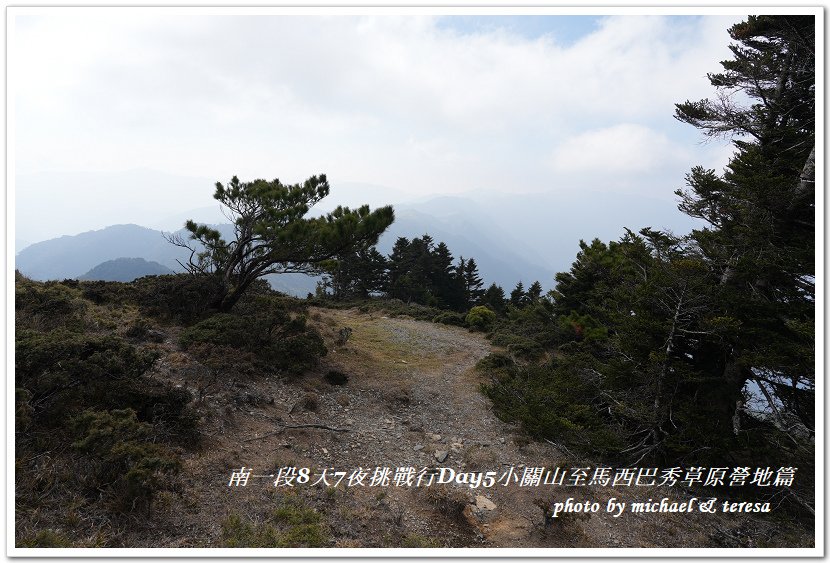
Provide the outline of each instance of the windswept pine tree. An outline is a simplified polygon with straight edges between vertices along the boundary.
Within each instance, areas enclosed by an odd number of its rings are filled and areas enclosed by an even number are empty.
[[[697,166],[687,177],[688,189],[679,191],[682,211],[709,224],[691,235],[716,280],[713,289],[722,317],[737,328],[728,336],[729,345],[724,351],[721,376],[729,385],[736,404],[742,399],[739,391],[752,381],[767,399],[769,412],[779,428],[798,427],[811,434],[814,426],[815,202],[815,17],[791,15],[787,16],[753,16],[731,28],[733,59],[723,63],[723,72],[708,75],[718,99],[678,104],[676,117],[711,136],[727,135],[738,149],[722,175]],[[752,105],[740,105],[741,95],[750,97]]]
[[[212,306],[216,311],[230,311],[252,284],[265,275],[284,273],[319,273],[330,260],[362,246],[375,244],[380,236],[395,219],[391,205],[372,211],[365,205],[353,210],[342,206],[321,217],[305,217],[311,208],[329,194],[330,187],[325,174],[309,177],[303,184],[285,185],[277,179],[270,181],[260,179],[243,183],[235,176],[225,185],[217,181],[213,198],[220,202],[227,217],[234,223],[233,240],[225,240],[218,229],[189,220],[184,225],[190,236],[169,235],[169,241],[190,251],[189,262],[180,264],[194,276],[209,277],[216,281],[217,290]]]

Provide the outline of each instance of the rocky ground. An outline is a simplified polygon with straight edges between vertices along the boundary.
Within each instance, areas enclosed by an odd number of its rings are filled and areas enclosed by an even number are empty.
[[[475,489],[466,485],[359,487],[311,485],[324,470],[351,472],[359,467],[368,471],[367,484],[378,467],[422,469],[448,467],[457,472],[494,471],[500,476],[510,468],[593,466],[589,460],[575,460],[552,444],[533,442],[495,416],[486,397],[480,391],[481,378],[473,366],[491,350],[484,336],[459,328],[354,311],[312,309],[311,318],[326,339],[329,353],[318,369],[295,381],[261,377],[230,379],[207,388],[195,379],[199,369],[188,355],[175,350],[173,333],[162,346],[168,354],[156,365],[156,375],[193,390],[203,421],[201,446],[180,450],[185,460],[181,493],[164,495],[157,504],[151,537],[144,531],[129,543],[149,547],[217,547],[228,544],[227,519],[237,517],[253,526],[265,524],[274,508],[289,499],[321,515],[322,545],[330,547],[749,547],[772,545],[804,545],[806,535],[796,534],[782,543],[782,528],[774,522],[741,515],[681,514],[629,514],[614,518],[603,511],[586,518],[563,517],[547,524],[543,510],[559,499],[595,500],[604,507],[610,497],[628,501],[667,496],[686,501],[680,489],[642,493],[627,487],[520,487],[515,483]],[[310,468],[311,483],[274,488],[273,481],[283,467]],[[233,471],[244,467],[253,470],[246,486],[227,486]],[[352,331],[344,345],[337,342],[346,327]]]

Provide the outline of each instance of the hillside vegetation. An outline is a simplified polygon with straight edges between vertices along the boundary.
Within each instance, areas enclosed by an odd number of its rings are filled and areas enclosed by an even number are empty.
[[[129,284],[113,282],[37,283],[19,276],[16,281],[16,544],[35,547],[340,547],[527,546],[550,547],[635,546],[804,546],[811,542],[809,533],[777,511],[769,515],[682,515],[630,516],[624,523],[604,515],[547,525],[544,508],[557,497],[548,490],[499,487],[478,490],[452,484],[433,487],[274,487],[268,479],[253,480],[247,487],[227,487],[231,472],[244,466],[267,475],[286,467],[306,467],[318,475],[324,468],[449,467],[457,471],[501,471],[508,466],[574,466],[591,464],[543,441],[531,441],[518,427],[499,421],[479,387],[487,378],[474,366],[492,351],[482,333],[414,318],[424,309],[393,302],[369,302],[361,310],[317,308],[259,287],[238,304],[238,312],[205,316],[175,305],[175,296],[191,295],[193,280],[183,276],[145,278]],[[632,494],[592,486],[575,493],[602,502]],[[684,499],[695,491],[667,491]]]

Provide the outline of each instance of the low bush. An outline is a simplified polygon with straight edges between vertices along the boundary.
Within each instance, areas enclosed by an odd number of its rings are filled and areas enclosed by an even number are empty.
[[[507,348],[511,355],[521,360],[531,361],[540,359],[544,355],[544,350],[541,344],[533,339],[518,335],[502,332],[498,332],[492,336],[491,341],[493,345]]]
[[[466,324],[471,330],[487,331],[493,326],[496,320],[496,313],[484,306],[474,306],[468,313],[465,319]]]
[[[366,313],[377,312],[393,318],[398,317],[408,317],[418,320],[431,321],[437,316],[443,312],[440,309],[415,303],[406,303],[399,299],[369,299],[359,303],[359,311]]]
[[[180,470],[180,462],[165,446],[150,442],[152,428],[150,424],[139,422],[134,411],[130,409],[103,411],[89,409],[70,420],[70,426],[76,439],[72,444],[73,448],[85,456],[89,470],[84,473],[86,483],[92,491],[104,490],[118,508],[122,510],[148,510],[157,491],[175,489],[172,477]]]
[[[304,315],[293,315],[283,307],[280,299],[261,298],[255,312],[249,314],[229,313],[218,313],[182,331],[179,342],[183,349],[190,350],[199,344],[207,344],[250,352],[253,361],[259,369],[266,369],[295,374],[301,373],[316,365],[319,358],[327,353],[321,335],[312,327],[308,326]]]
[[[82,331],[84,327],[84,315],[87,305],[82,298],[80,292],[57,282],[34,282],[20,275],[16,281],[15,288],[15,321],[18,329],[31,329],[45,331],[61,328],[78,332]]]
[[[220,291],[221,282],[217,276],[195,276],[188,274],[172,274],[159,276],[147,276],[138,279],[131,283],[135,291],[133,298],[143,314],[188,325],[198,321],[208,314]]]
[[[466,318],[464,314],[455,312],[448,311],[440,314],[433,318],[433,322],[443,324],[462,327],[466,326]]]
[[[185,391],[168,387],[161,383],[143,377],[144,372],[151,367],[157,357],[155,353],[140,351],[120,338],[92,336],[59,329],[46,333],[25,330],[16,335],[15,372],[17,386],[28,393],[29,417],[37,424],[45,428],[62,428],[68,418],[90,407],[102,410],[132,408],[142,420],[149,422],[166,421],[180,429],[191,429],[194,423],[186,408],[191,396]]]
[[[603,412],[596,408],[596,392],[591,383],[580,378],[576,369],[551,364],[519,366],[507,364],[495,355],[483,366],[491,375],[493,381],[481,388],[492,401],[495,413],[503,420],[510,422],[519,422],[524,430],[532,437],[563,441],[585,453],[605,455],[618,452],[622,443],[618,428],[603,416]],[[486,364],[499,367],[487,369]]]

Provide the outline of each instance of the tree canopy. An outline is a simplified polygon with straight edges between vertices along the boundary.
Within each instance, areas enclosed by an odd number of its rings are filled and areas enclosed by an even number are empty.
[[[190,234],[188,239],[172,235],[169,240],[190,250],[191,254],[187,264],[183,264],[191,273],[216,276],[221,282],[221,290],[214,303],[216,310],[227,311],[232,307],[254,280],[267,275],[292,272],[319,273],[323,263],[356,248],[373,245],[395,218],[391,205],[372,211],[365,205],[355,209],[339,206],[332,212],[319,217],[305,217],[311,208],[329,194],[330,187],[325,174],[309,177],[303,184],[284,185],[277,179],[270,181],[260,179],[242,183],[235,175],[227,185],[217,182],[214,197],[223,205],[223,211],[234,227],[234,240],[225,240],[216,228],[189,220],[184,227]]]
[[[549,360],[543,365],[502,367],[488,392],[506,418],[519,419],[531,433],[635,464],[640,461],[692,464],[725,462],[799,465],[808,484],[813,455],[815,391],[815,224],[814,185],[815,33],[813,16],[753,16],[729,29],[733,58],[722,63],[723,71],[708,75],[716,94],[712,99],[677,104],[675,117],[711,136],[728,135],[737,150],[722,173],[695,166],[687,177],[687,188],[678,192],[680,210],[707,223],[684,237],[648,228],[626,232],[619,241],[582,243],[571,271],[557,274],[550,315],[545,317],[546,303],[514,310],[514,335],[533,339],[539,345],[549,347]],[[526,301],[531,292],[518,285],[511,294],[511,303]],[[545,323],[531,332],[521,330],[532,322]]]

